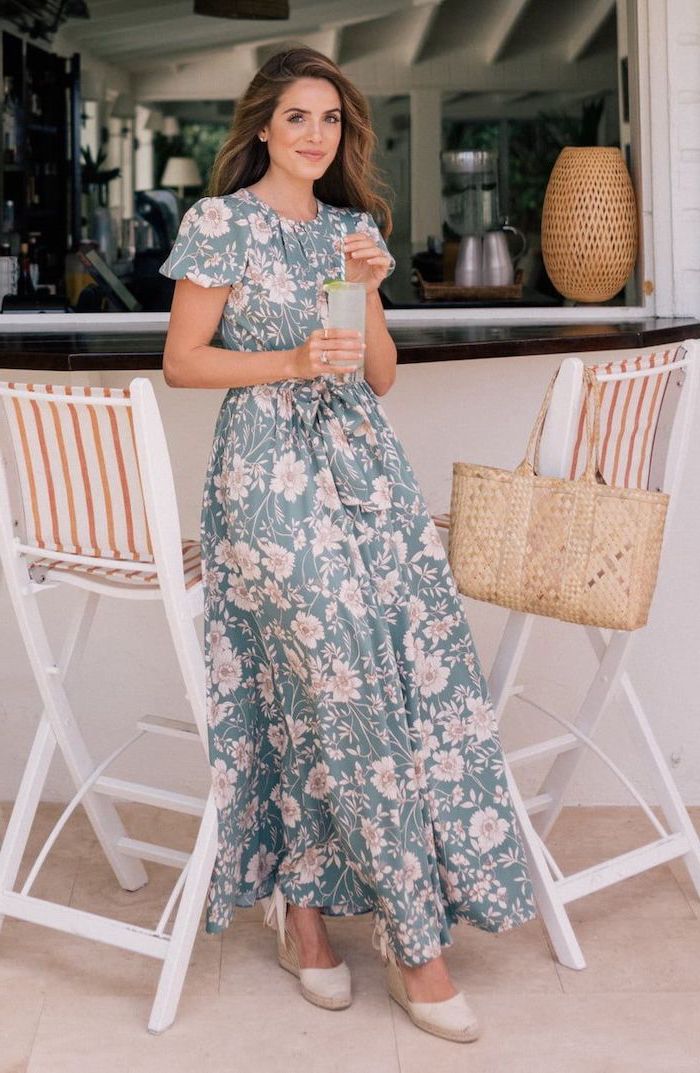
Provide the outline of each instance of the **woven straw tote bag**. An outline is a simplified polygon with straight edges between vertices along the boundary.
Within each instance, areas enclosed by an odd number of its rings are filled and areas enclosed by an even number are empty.
[[[527,613],[539,614],[582,624],[622,630],[634,630],[645,625],[655,585],[669,496],[664,493],[608,486],[598,472],[598,438],[600,419],[600,388],[593,370],[584,368],[588,454],[585,472],[575,480],[537,476],[541,434],[557,374],[552,377],[530,436],[525,458],[514,471],[461,462],[454,462],[447,555],[459,590],[465,595]]]

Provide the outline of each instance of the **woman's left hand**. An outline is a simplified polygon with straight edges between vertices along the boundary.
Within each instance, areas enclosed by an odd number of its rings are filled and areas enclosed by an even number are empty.
[[[386,278],[391,262],[391,258],[381,251],[368,233],[363,231],[357,231],[346,235],[344,241],[345,263],[345,277],[348,282],[356,282],[363,283],[368,293],[376,291],[381,283]]]

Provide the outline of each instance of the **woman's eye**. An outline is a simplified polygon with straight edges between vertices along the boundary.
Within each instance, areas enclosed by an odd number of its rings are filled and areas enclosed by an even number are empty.
[[[289,116],[290,122],[294,122],[297,120],[303,120],[304,116],[299,113],[295,113]],[[325,118],[333,123],[340,123],[340,116],[332,114],[328,116]]]

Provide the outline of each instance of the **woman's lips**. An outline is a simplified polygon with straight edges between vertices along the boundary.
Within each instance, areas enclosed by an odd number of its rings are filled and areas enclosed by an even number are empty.
[[[301,155],[305,156],[309,159],[318,160],[322,159],[325,154],[308,151],[296,151]]]

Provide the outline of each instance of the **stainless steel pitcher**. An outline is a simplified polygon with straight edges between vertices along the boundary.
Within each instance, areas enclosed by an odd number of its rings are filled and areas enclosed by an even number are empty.
[[[508,286],[514,282],[514,263],[524,254],[527,244],[527,239],[521,231],[506,222],[499,228],[485,232],[483,239],[482,279],[484,286]],[[506,235],[506,231],[518,235],[521,240],[521,247],[515,257],[511,257]]]

